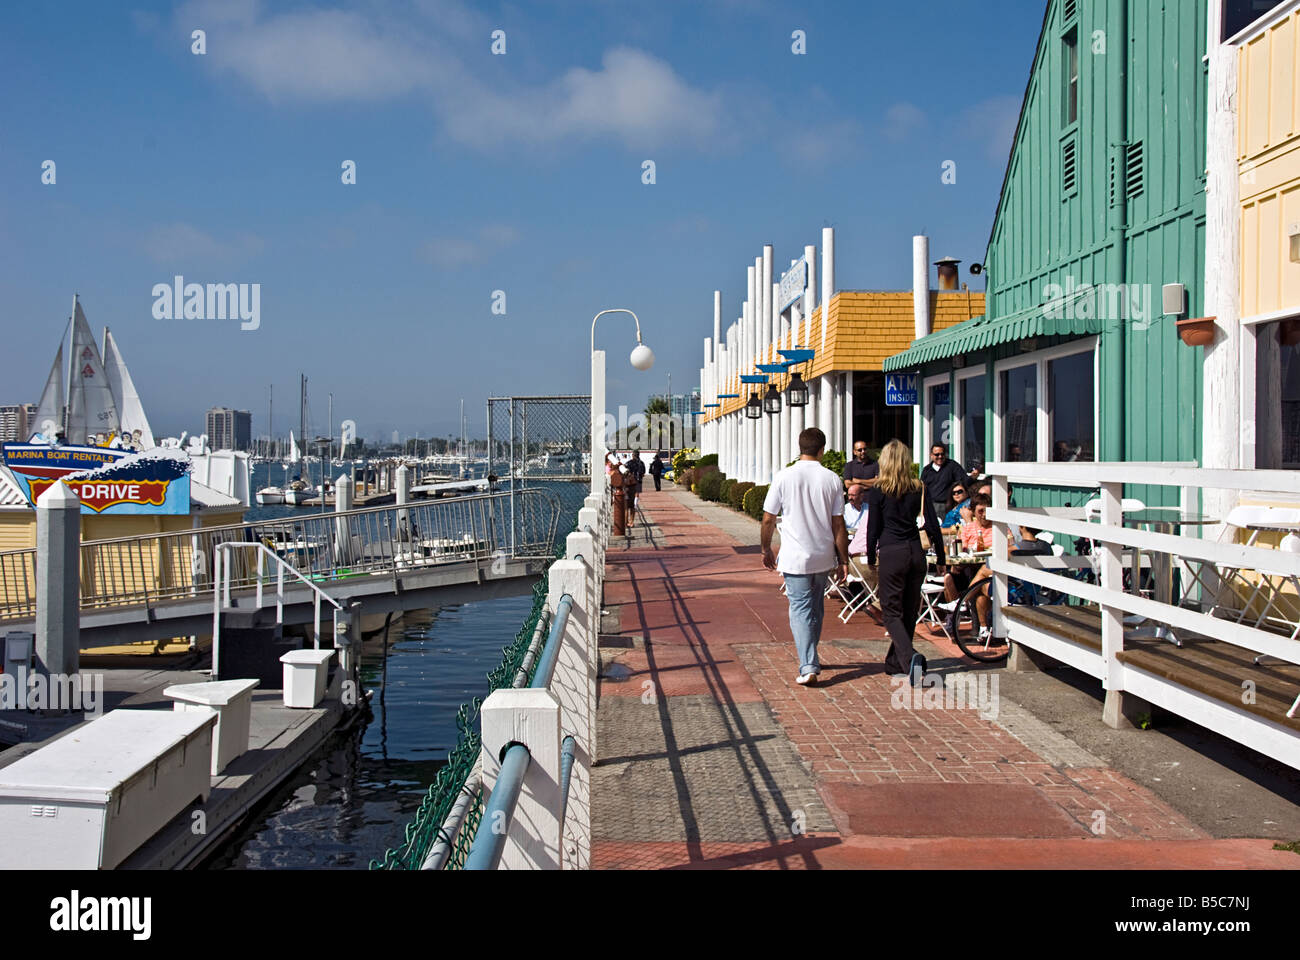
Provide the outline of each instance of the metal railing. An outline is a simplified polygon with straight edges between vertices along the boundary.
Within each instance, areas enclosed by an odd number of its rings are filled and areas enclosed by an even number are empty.
[[[339,610],[343,609],[341,604],[262,543],[247,543],[229,542],[217,545],[214,561],[212,671],[214,677],[219,675],[219,656],[222,613],[232,609],[232,585],[229,573],[233,551],[240,549],[252,549],[257,551],[257,578],[254,609],[263,609],[265,563],[268,557],[276,571],[276,624],[283,624],[284,588],[286,571],[295,579],[306,585],[313,593],[314,617],[314,647],[319,649],[321,637],[321,599]]]
[[[507,750],[502,760],[502,767],[483,816],[490,824],[508,824],[513,814],[531,759],[528,748],[522,744],[516,744]],[[566,594],[561,597],[552,620],[550,631],[537,663],[530,689],[546,689],[550,684],[573,604],[572,596]],[[495,827],[477,835],[465,864],[466,870],[494,870],[498,867],[506,839],[506,832]],[[572,748],[570,747],[570,769],[572,762]],[[567,782],[564,792],[567,800]]]
[[[529,489],[327,513],[310,513],[279,519],[88,542],[81,544],[81,609],[93,610],[198,597],[213,587],[216,550],[224,543],[261,543],[309,579],[319,582],[369,575],[386,575],[448,563],[551,557],[560,511],[558,498],[545,489]],[[35,615],[37,557],[35,548],[0,552],[0,620],[29,619]],[[235,556],[224,572],[234,590],[254,589],[262,579],[251,557]]]

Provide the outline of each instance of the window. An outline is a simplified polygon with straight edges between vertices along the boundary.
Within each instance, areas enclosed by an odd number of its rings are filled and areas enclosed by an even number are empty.
[[[935,443],[942,444],[952,451],[951,420],[952,410],[950,381],[947,373],[937,377],[929,378],[925,383],[925,438],[926,450]]]
[[[1047,362],[1048,422],[1048,440],[1051,445],[1051,460],[1056,461],[1092,461],[1096,460],[1094,446],[1095,431],[1094,408],[1094,369],[1092,353],[1077,353]]]
[[[1014,461],[1076,460],[1093,462],[1097,455],[1097,416],[1096,337],[1087,337],[1044,350],[1000,361],[996,365],[993,435],[995,448],[1001,460]]]
[[[1063,98],[1063,126],[1069,126],[1077,121],[1078,109],[1078,90],[1079,70],[1078,47],[1078,32],[1076,26],[1062,36],[1063,52],[1062,62],[1064,83]]]
[[[1000,387],[1002,431],[1001,458],[1007,461],[1035,461],[1037,457],[1037,370],[1035,365],[1029,364],[1003,371],[1000,375]]]
[[[1262,324],[1257,328],[1256,339],[1255,399],[1256,455],[1255,467],[1259,469],[1300,469],[1300,344],[1285,344],[1282,335],[1289,325],[1300,322],[1293,318],[1289,321],[1280,321]]]
[[[960,438],[956,455],[966,469],[979,468],[981,472],[985,462],[986,390],[985,378],[982,371],[958,379],[958,421]]]
[[[1285,0],[1224,0],[1223,31],[1222,40],[1226,40],[1245,29],[1252,23],[1283,3]]]

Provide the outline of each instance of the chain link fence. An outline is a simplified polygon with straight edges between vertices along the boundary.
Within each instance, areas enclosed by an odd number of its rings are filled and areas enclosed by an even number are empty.
[[[487,403],[489,474],[498,478],[497,489],[518,492],[527,489],[544,489],[560,500],[561,527],[580,509],[590,488],[591,466],[591,397],[586,395],[551,396],[493,397]],[[536,508],[531,504],[521,504],[516,496],[514,516],[521,529],[527,529],[535,522],[525,511]]]

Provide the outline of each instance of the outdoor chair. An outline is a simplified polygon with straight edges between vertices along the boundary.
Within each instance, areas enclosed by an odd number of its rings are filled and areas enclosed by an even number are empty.
[[[838,615],[842,623],[847,623],[857,611],[870,604],[877,603],[877,587],[874,587],[858,573],[855,563],[851,562],[848,568],[848,576],[843,583],[833,582],[834,588],[845,605]],[[847,589],[850,583],[856,583],[861,585],[861,590],[855,595]]]
[[[1300,596],[1300,577],[1260,567],[1254,570],[1227,567],[1215,570],[1217,583],[1207,583],[1198,576],[1194,578],[1214,598],[1209,610],[1210,616],[1218,613],[1238,623],[1249,622],[1252,626],[1263,629],[1267,625],[1286,633],[1292,641],[1300,637],[1300,610],[1294,618],[1284,614],[1277,604],[1283,596],[1282,588],[1289,583]],[[1255,546],[1261,531],[1282,529],[1300,523],[1300,509],[1243,505],[1232,509],[1225,520],[1220,542],[1234,542],[1244,533],[1246,546]],[[1279,546],[1279,550],[1300,553],[1300,538],[1289,532]],[[1262,592],[1266,601],[1257,615],[1251,613]],[[1245,601],[1240,603],[1243,590],[1250,592]],[[1254,583],[1247,577],[1248,572],[1255,574]],[[1256,664],[1262,659],[1262,655],[1255,658]]]

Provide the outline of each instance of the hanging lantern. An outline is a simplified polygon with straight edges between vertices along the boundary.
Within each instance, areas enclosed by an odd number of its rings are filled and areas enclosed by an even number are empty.
[[[806,406],[809,398],[809,390],[807,384],[803,381],[800,373],[794,372],[786,391],[786,401],[791,408],[797,408]]]
[[[766,413],[770,415],[779,414],[782,406],[781,396],[775,384],[769,384],[768,390],[763,400],[763,408]]]
[[[763,411],[763,405],[760,399],[757,391],[753,391],[748,402],[745,406],[745,417],[752,420],[760,419]]]

